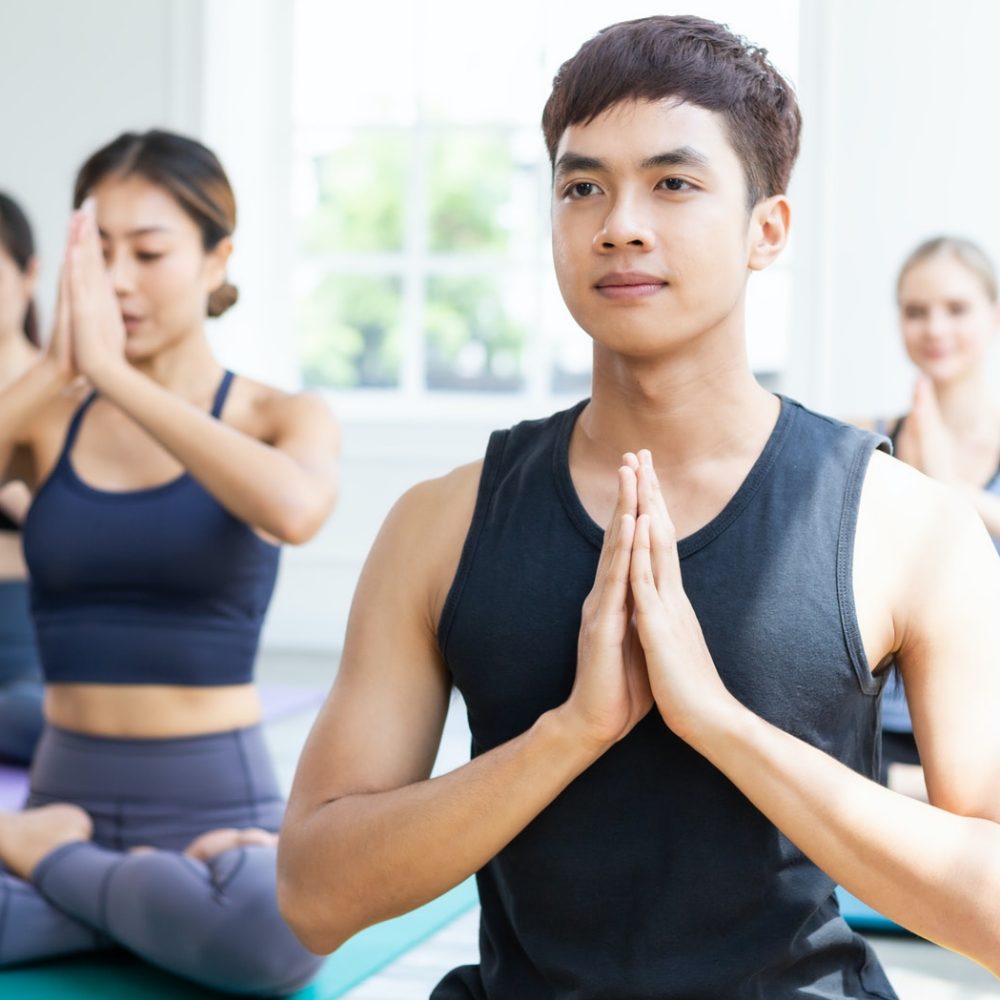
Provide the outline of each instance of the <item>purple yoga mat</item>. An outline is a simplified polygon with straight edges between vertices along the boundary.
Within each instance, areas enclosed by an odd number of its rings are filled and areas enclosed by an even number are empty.
[[[318,708],[325,696],[325,689],[317,687],[286,684],[262,683],[259,687],[263,721],[270,722],[304,711]]]
[[[262,706],[262,716],[265,723],[317,708],[321,704],[325,693],[323,689],[299,685],[277,684],[262,684],[259,688]],[[0,811],[17,810],[22,806],[27,794],[28,778],[26,769],[0,763]]]
[[[27,771],[18,767],[0,764],[0,811],[12,811],[20,809],[27,795],[28,783]]]

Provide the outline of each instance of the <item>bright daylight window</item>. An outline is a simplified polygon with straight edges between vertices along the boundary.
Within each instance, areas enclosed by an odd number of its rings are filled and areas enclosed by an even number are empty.
[[[538,122],[557,64],[609,20],[662,12],[650,3],[562,3],[549,0],[510,0],[498,8],[447,0],[375,0],[346,8],[326,0],[295,0],[293,188],[297,251],[294,277],[300,359],[306,384],[410,399],[457,391],[536,397],[585,392],[589,380],[590,342],[564,310],[555,285],[548,242],[550,171]],[[775,0],[762,16],[733,0],[687,5],[769,45],[777,64],[794,78],[797,37],[797,0]],[[758,371],[781,371],[789,305],[787,265],[760,286],[765,321],[755,330],[751,297],[751,355]]]

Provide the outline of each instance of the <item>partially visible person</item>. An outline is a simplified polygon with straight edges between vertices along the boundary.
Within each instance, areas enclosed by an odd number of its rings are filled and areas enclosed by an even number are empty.
[[[24,528],[24,550],[31,577],[32,609],[46,685],[45,726],[33,763],[27,809],[0,818],[0,967],[117,946],[200,985],[239,994],[271,996],[293,992],[308,983],[322,964],[297,941],[278,913],[274,855],[284,804],[263,736],[254,673],[259,634],[275,583],[281,542],[303,543],[319,529],[335,503],[338,430],[325,402],[308,394],[291,394],[227,370],[213,353],[205,326],[238,299],[226,273],[236,221],[235,195],[215,154],[191,138],[156,130],[124,134],[92,155],[79,172],[53,330],[44,355],[0,394],[0,472],[26,482],[34,495]],[[80,375],[94,390],[79,400],[69,390]]]
[[[903,344],[918,372],[909,412],[894,419],[878,418],[867,425],[892,439],[897,457],[934,479],[949,486],[972,502],[1000,552],[1000,402],[993,397],[989,383],[988,356],[1000,322],[997,281],[992,261],[978,245],[961,237],[937,236],[922,243],[907,257],[899,272],[896,287]],[[899,673],[894,670],[883,697],[882,781],[895,789],[926,800],[927,794],[912,723]]]
[[[0,761],[29,764],[42,729],[42,693],[41,674],[29,609],[27,577],[19,531],[31,497],[23,483],[14,482],[0,488]],[[38,271],[34,239],[28,219],[14,199],[0,191],[0,391],[35,363],[39,354],[38,322],[33,296]]]

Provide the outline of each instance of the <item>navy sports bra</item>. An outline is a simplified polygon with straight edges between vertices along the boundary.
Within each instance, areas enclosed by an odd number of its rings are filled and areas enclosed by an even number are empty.
[[[273,590],[280,551],[231,514],[187,472],[161,486],[129,491],[102,491],[85,484],[72,468],[71,452],[84,416],[96,397],[93,393],[74,414],[56,467],[36,495],[23,527],[24,549],[31,577],[32,605],[44,675],[48,682],[210,686],[246,683],[251,680],[262,621]],[[226,371],[213,403],[212,416],[220,415],[233,375]]]

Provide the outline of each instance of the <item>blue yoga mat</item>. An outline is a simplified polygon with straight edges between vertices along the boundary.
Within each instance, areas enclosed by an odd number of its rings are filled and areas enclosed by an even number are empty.
[[[0,996],[5,1000],[192,1000],[216,1000],[225,995],[199,987],[145,964],[123,952],[115,951],[102,955],[62,960],[0,972]],[[470,879],[441,897],[410,913],[367,929],[347,942],[329,958],[314,983],[293,995],[294,1000],[335,1000],[470,909],[478,902],[474,880]]]

